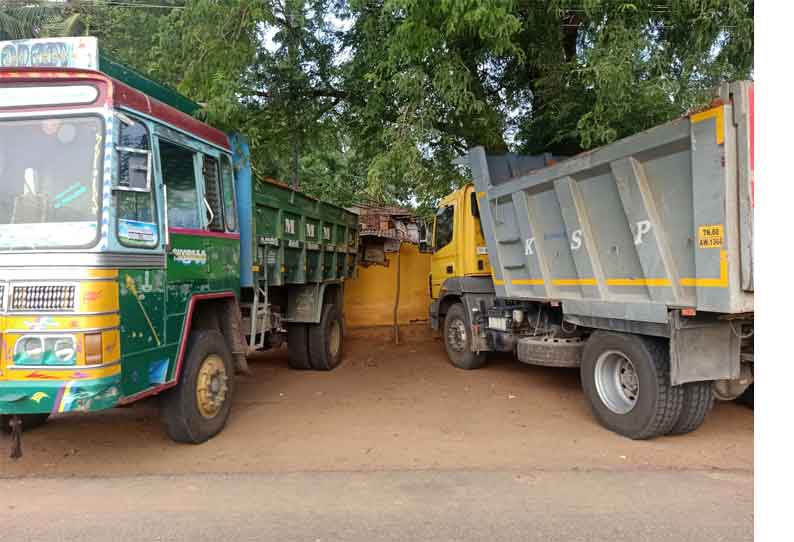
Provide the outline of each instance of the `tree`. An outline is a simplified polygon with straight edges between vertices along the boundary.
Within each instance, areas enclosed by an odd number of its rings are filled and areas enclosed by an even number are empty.
[[[31,38],[39,35],[43,28],[51,22],[54,14],[43,2],[31,1],[23,4],[10,2],[0,9],[0,40],[11,40]]]
[[[749,0],[548,0],[200,0],[159,2],[128,0],[123,4],[71,1],[61,9],[61,21],[72,19],[72,28],[100,37],[101,46],[123,62],[145,71],[203,104],[202,116],[222,128],[244,132],[251,141],[253,163],[258,178],[272,177],[297,184],[310,194],[344,204],[359,198],[433,208],[437,199],[467,180],[466,171],[454,163],[470,146],[483,145],[491,152],[512,151],[571,155],[664,122],[707,102],[709,88],[724,80],[751,77],[753,66],[753,2]],[[42,32],[42,23],[27,26],[32,34]]]

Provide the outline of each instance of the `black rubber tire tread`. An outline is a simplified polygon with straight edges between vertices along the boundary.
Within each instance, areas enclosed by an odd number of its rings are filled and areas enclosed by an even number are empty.
[[[231,408],[234,386],[234,367],[231,353],[222,334],[216,330],[197,330],[190,333],[178,385],[164,393],[161,398],[161,412],[168,436],[176,442],[198,444],[206,441],[220,432],[226,424]],[[225,401],[217,415],[211,419],[204,418],[199,411],[195,392],[198,373],[202,363],[210,354],[216,354],[223,360],[228,378],[227,383],[228,389]]]
[[[308,338],[308,328],[307,324],[293,323],[287,325],[288,339],[287,337],[288,355],[288,364],[290,368],[297,370],[308,370],[312,369],[309,353]]]
[[[680,386],[670,386],[669,349],[667,341],[661,339],[633,334],[604,331],[598,331],[592,334],[585,345],[580,372],[583,390],[588,399],[594,415],[601,424],[614,432],[635,440],[649,439],[669,433],[680,416],[683,399],[683,391]],[[594,370],[597,358],[604,350],[618,350],[626,353],[634,365],[640,381],[640,394],[634,408],[626,414],[615,414],[601,401],[595,386]]]
[[[714,402],[713,381],[704,381],[687,383],[680,386],[683,390],[682,407],[681,412],[678,419],[671,430],[669,434],[685,434],[694,431],[700,427],[713,406]]]
[[[445,347],[450,361],[455,367],[466,370],[473,370],[481,368],[487,361],[487,357],[485,352],[476,353],[471,350],[471,344],[470,331],[466,335],[466,348],[464,352],[459,352],[451,348],[448,342],[449,332],[449,327],[454,320],[461,320],[466,327],[464,308],[461,303],[455,303],[449,307],[445,316],[443,326],[443,335]]]
[[[750,384],[746,390],[736,400],[754,410],[754,384]]]
[[[47,421],[50,415],[49,413],[38,413],[34,414],[25,414],[19,415],[22,419],[22,429],[23,433],[44,425]],[[6,434],[11,434],[11,430],[10,421],[13,415],[2,415],[0,418],[0,431]]]
[[[334,304],[327,304],[323,306],[321,320],[319,324],[312,325],[308,326],[309,357],[311,362],[312,369],[319,371],[329,371],[334,369],[340,365],[342,358],[343,342],[342,323],[339,308]],[[331,327],[334,322],[339,325],[340,339],[339,349],[335,357],[330,353],[328,341]]]

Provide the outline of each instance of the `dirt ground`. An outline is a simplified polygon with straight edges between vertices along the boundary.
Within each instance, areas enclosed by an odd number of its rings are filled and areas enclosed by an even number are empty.
[[[156,399],[88,416],[70,414],[54,418],[44,427],[24,434],[24,457],[15,463],[6,457],[7,439],[0,440],[0,476],[123,476],[133,474],[253,473],[435,469],[631,470],[692,469],[753,472],[753,412],[735,403],[718,403],[700,430],[688,435],[634,442],[605,430],[594,420],[579,386],[578,371],[525,366],[507,356],[495,358],[479,371],[459,371],[448,364],[441,340],[432,338],[424,326],[403,327],[401,345],[392,344],[390,329],[351,330],[346,340],[344,365],[330,373],[289,371],[286,348],[257,355],[250,361],[254,376],[237,378],[234,406],[228,425],[219,436],[200,446],[174,444],[168,439],[159,421]]]

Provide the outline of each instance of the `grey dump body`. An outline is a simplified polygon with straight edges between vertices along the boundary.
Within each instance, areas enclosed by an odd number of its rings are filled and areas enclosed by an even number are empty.
[[[724,88],[725,104],[666,124],[546,168],[533,171],[522,170],[521,156],[487,157],[482,148],[471,149],[469,157],[480,202],[481,218],[498,296],[516,299],[560,301],[567,315],[667,323],[669,308],[687,308],[726,314],[753,312],[752,205],[750,138],[749,83],[735,83]]]
[[[753,315],[752,83],[738,82],[725,85],[718,90],[719,105],[541,169],[532,169],[535,161],[529,156],[487,156],[481,147],[471,149],[468,156],[479,201],[481,221],[493,273],[497,298],[560,303],[567,321],[580,325],[671,337],[672,378],[680,382],[710,378],[736,378],[739,370],[738,337],[725,325],[711,323],[725,315]],[[705,367],[721,363],[714,348],[722,348],[727,359],[736,360],[719,367]],[[683,319],[678,309],[695,309],[699,317]],[[701,362],[683,364],[682,357],[701,358]],[[704,328],[701,312],[711,316]],[[704,343],[711,345],[711,353],[701,351]]]

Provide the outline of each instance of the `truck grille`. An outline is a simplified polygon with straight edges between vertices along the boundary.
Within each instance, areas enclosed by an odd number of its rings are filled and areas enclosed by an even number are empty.
[[[76,287],[72,285],[26,285],[24,286],[13,286],[9,298],[9,310],[14,311],[69,311],[75,308],[75,295]]]

